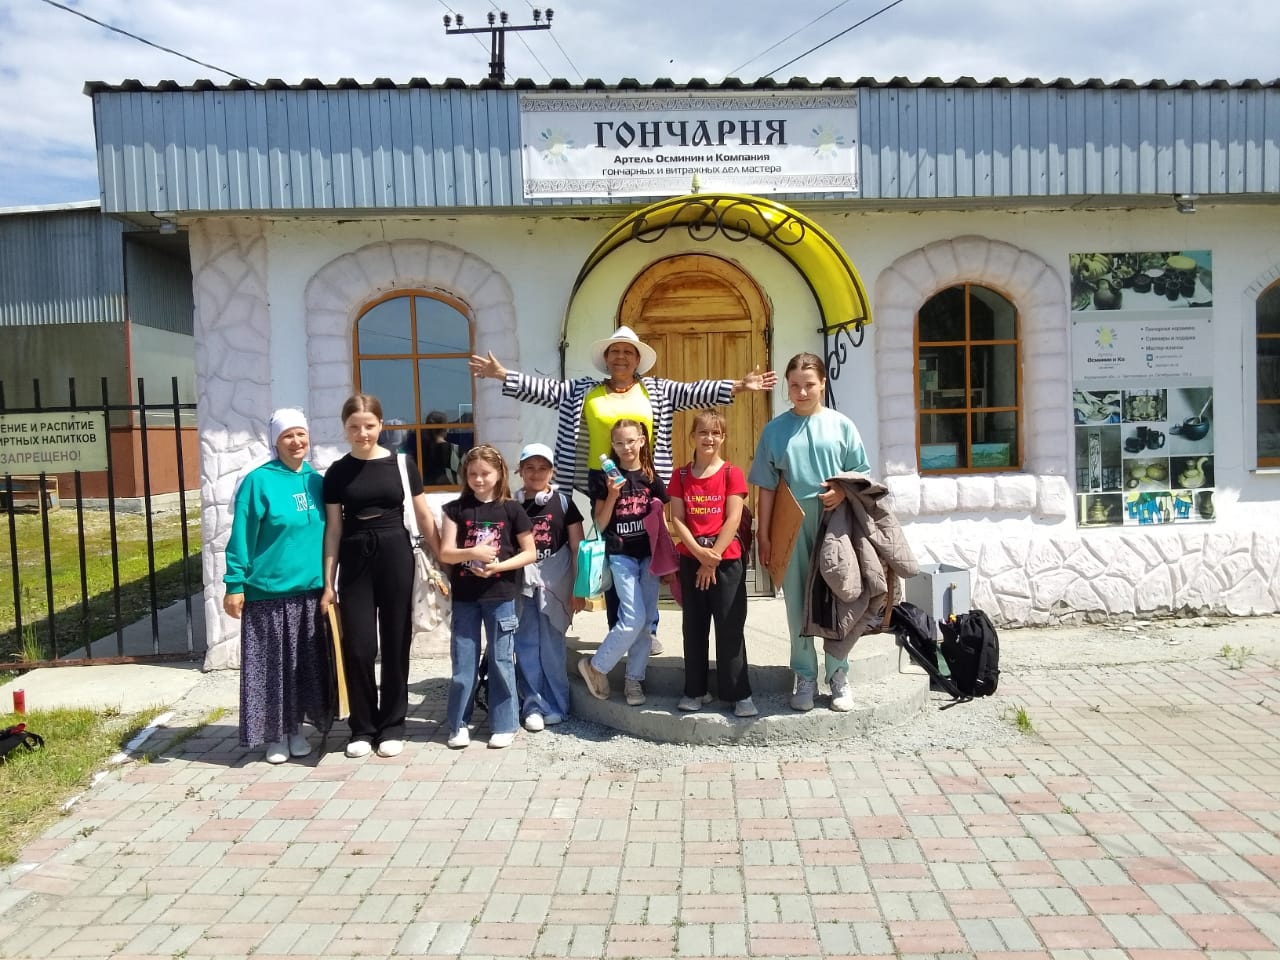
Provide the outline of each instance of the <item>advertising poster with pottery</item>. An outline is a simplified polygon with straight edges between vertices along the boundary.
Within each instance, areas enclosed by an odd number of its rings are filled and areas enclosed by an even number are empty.
[[[1091,527],[1203,522],[1214,519],[1214,451],[1212,357],[1212,257],[1209,251],[1071,254],[1073,413],[1078,524]]]

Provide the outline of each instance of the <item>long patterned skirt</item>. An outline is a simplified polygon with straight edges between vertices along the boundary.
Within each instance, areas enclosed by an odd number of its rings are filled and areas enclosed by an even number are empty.
[[[241,637],[240,744],[248,748],[285,740],[305,720],[326,734],[332,724],[334,713],[332,646],[327,621],[319,609],[320,590],[290,597],[246,602],[243,609]]]

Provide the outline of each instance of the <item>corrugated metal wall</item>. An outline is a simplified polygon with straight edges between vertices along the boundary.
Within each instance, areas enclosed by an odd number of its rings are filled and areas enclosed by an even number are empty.
[[[77,211],[35,213],[0,216],[0,327],[61,323],[121,323],[124,319],[124,285],[121,235],[125,225],[93,209]]]
[[[1280,88],[1140,89],[1093,89],[957,87],[935,88],[873,88],[860,91],[863,196],[883,199],[1037,197],[1271,193],[1280,192]]]
[[[194,310],[191,267],[189,258],[157,249],[132,239],[126,239],[124,252],[127,283],[129,319],[136,325],[177,333],[192,335]]]
[[[92,86],[105,212],[184,211],[283,211],[535,206],[609,201],[526,201],[521,195],[518,90],[412,86],[364,88],[311,85],[265,89],[129,89]],[[1280,86],[1066,88],[988,85],[859,87],[862,197],[870,200],[1154,195],[1182,192],[1212,195],[1280,192]]]

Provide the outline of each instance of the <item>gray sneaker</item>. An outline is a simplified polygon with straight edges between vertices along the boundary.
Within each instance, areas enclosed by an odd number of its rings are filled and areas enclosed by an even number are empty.
[[[838,712],[851,712],[854,707],[854,702],[845,670],[835,671],[830,680],[831,698],[831,710]]]
[[[665,652],[665,648],[656,633],[651,633],[650,636],[651,643],[650,656],[657,656],[661,655]]]
[[[805,712],[812,710],[814,706],[814,701],[817,685],[816,680],[808,679],[797,674],[795,678],[795,690],[789,703],[794,710]]]
[[[734,709],[734,713],[736,717],[743,718],[756,717],[759,711],[750,696],[744,699],[736,702]]]
[[[633,706],[637,706],[642,705],[646,702],[646,698],[641,681],[628,678],[624,680],[624,693],[627,704]]]

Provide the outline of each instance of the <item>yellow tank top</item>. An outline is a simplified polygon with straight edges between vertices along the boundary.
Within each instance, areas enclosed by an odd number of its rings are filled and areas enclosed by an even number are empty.
[[[644,425],[649,442],[653,444],[653,410],[646,391],[639,380],[630,390],[622,394],[611,393],[603,383],[589,390],[584,403],[584,417],[588,432],[589,447],[587,468],[599,469],[599,456],[603,454],[613,458],[610,433],[614,424],[620,419],[632,419]]]

